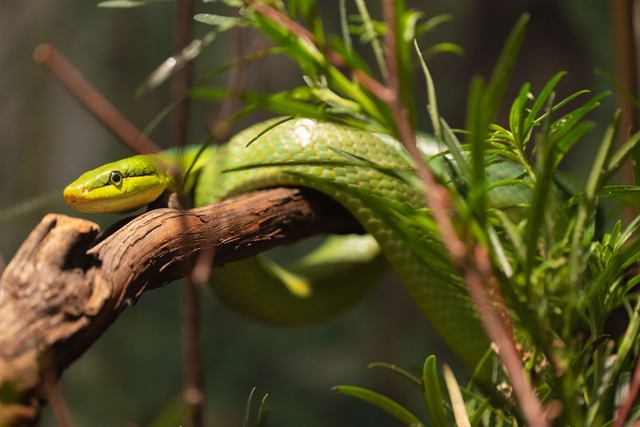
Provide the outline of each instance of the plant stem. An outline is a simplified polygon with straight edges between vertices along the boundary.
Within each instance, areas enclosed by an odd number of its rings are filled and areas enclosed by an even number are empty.
[[[201,358],[201,351],[199,327],[200,321],[199,288],[188,274],[184,286],[183,311],[184,373],[183,398],[190,410],[191,417],[190,422],[191,427],[204,427],[204,419],[203,365]],[[189,100],[185,95],[191,86],[192,74],[192,61],[187,61],[184,65],[174,76],[171,87],[174,98],[177,102],[174,118],[174,141],[179,146],[185,146],[188,140]],[[175,48],[178,53],[191,42],[192,25],[194,12],[194,0],[177,0],[175,12]]]

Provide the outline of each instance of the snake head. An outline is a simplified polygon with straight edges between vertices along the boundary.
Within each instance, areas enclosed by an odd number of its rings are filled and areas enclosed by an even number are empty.
[[[155,200],[166,190],[175,190],[177,186],[175,177],[180,175],[172,172],[172,165],[168,157],[160,155],[140,155],[107,164],[83,174],[63,190],[64,201],[75,210],[88,213],[105,212],[121,213],[132,211],[149,204]]]

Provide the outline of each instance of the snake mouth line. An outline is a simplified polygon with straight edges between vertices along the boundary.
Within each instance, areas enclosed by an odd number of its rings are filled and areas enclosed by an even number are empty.
[[[85,200],[86,194],[89,192],[84,188],[79,190],[66,187],[63,192],[63,197],[66,204],[72,205],[81,204]]]
[[[68,188],[63,191],[63,196],[65,203],[75,210],[84,213],[125,213],[130,212],[147,205],[157,199],[161,194],[164,189],[160,187],[141,191],[118,194],[102,194],[102,192],[94,190],[92,191],[88,190],[84,187],[78,188]]]

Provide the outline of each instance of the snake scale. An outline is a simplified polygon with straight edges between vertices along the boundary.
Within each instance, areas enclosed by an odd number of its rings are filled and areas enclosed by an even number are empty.
[[[361,295],[366,287],[356,283],[361,273],[348,266],[359,263],[369,269],[380,264],[375,255],[379,249],[402,281],[413,299],[438,332],[464,362],[473,367],[487,351],[489,343],[462,281],[447,263],[425,263],[398,231],[397,218],[378,209],[381,198],[416,211],[426,209],[421,189],[387,170],[411,174],[413,169],[404,149],[396,139],[336,124],[302,118],[287,120],[273,120],[255,125],[239,133],[225,145],[208,147],[200,152],[198,147],[178,151],[174,149],[155,155],[136,156],[108,164],[84,174],[64,190],[65,201],[75,209],[84,212],[123,212],[147,205],[167,190],[178,191],[182,176],[184,190],[193,191],[196,206],[210,204],[249,191],[280,186],[302,186],[320,191],[344,206],[373,238],[358,236],[337,237],[319,249],[331,262],[323,261],[323,266],[346,260],[344,269],[319,268],[322,277],[305,278],[305,269],[288,270],[266,258],[256,258],[229,264],[213,271],[212,286],[225,303],[255,318],[283,323],[306,322],[338,310]],[[419,142],[426,158],[442,151],[435,141],[426,139]],[[312,253],[307,259],[306,269],[313,269],[313,260],[321,258]],[[428,244],[442,253],[442,245],[435,237]],[[497,195],[493,199],[506,198],[511,196]]]

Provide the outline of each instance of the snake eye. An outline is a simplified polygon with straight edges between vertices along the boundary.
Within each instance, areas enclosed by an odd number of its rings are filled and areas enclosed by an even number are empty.
[[[122,184],[123,180],[123,175],[118,171],[112,171],[110,174],[109,180],[111,184],[115,186],[119,186]]]

